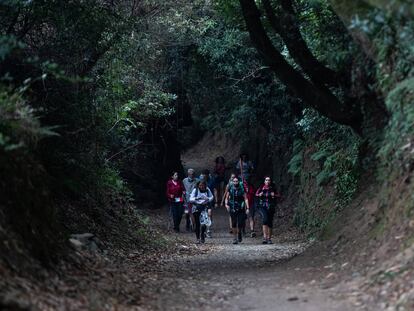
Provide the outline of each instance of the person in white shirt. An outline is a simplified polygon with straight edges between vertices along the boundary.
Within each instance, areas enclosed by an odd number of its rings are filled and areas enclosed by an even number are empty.
[[[192,192],[195,188],[198,181],[198,179],[194,177],[195,173],[194,169],[190,168],[187,172],[187,177],[183,179],[183,184],[186,191],[185,199],[186,199],[184,204],[185,208],[186,224],[186,230],[189,231],[191,230],[191,226],[193,226],[193,231],[194,229],[194,218],[192,214],[192,204],[190,201],[190,196]]]

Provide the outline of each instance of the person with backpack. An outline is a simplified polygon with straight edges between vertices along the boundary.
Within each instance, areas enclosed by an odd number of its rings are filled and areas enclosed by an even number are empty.
[[[211,202],[213,201],[214,197],[211,191],[207,186],[206,180],[202,180],[197,183],[195,188],[191,193],[190,197],[190,201],[193,205],[192,206],[192,213],[194,218],[196,239],[197,239],[196,244],[205,243],[205,234],[206,228],[209,223],[211,224],[211,220],[208,216],[211,209]]]
[[[230,215],[232,223],[232,230],[234,238],[233,244],[237,244],[242,241],[242,229],[243,229],[246,217],[245,216],[249,211],[249,203],[245,192],[242,183],[241,184],[238,177],[234,177],[231,185],[225,199],[225,206]]]
[[[186,218],[186,230],[189,231],[191,230],[191,225],[192,223],[194,227],[194,219],[192,213],[192,203],[190,203],[190,196],[198,181],[196,177],[195,179],[194,172],[195,174],[194,169],[190,168],[187,172],[187,177],[183,179],[183,184],[185,188],[185,200],[186,198],[184,205],[185,209],[184,210]]]
[[[224,192],[221,203],[222,208],[223,207],[225,207],[225,199],[229,190],[233,180],[236,176],[236,173],[232,172],[230,177],[226,186]],[[231,234],[233,233],[232,226],[232,221],[230,215],[229,216],[229,228],[230,226],[229,233]]]
[[[183,204],[184,200],[185,190],[183,183],[179,179],[178,172],[173,172],[170,180],[168,180],[166,188],[166,193],[170,206],[170,213],[173,219],[174,227],[174,231],[178,233],[180,230],[180,225],[182,217],[184,211]]]
[[[264,178],[264,183],[259,187],[256,192],[256,196],[259,201],[259,205],[262,217],[263,229],[263,244],[272,244],[271,236],[272,237],[273,220],[276,209],[276,199],[281,196],[277,192],[274,185],[271,180],[272,179],[268,176]]]

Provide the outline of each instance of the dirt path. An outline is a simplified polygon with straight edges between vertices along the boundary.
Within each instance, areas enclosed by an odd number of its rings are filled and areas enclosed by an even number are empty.
[[[274,245],[262,245],[260,237],[254,238],[246,237],[241,244],[233,246],[231,237],[227,230],[227,215],[222,210],[216,210],[214,220],[214,234],[212,239],[207,239],[206,244],[199,246],[189,246],[197,249],[196,254],[180,256],[171,260],[167,265],[168,275],[164,276],[163,284],[155,301],[151,303],[154,308],[162,310],[276,310],[280,311],[303,310],[338,310],[356,310],[337,298],[329,289],[323,290],[312,284],[313,271],[309,271],[303,265],[304,260],[299,260],[297,265],[289,260],[306,250],[307,243],[302,241],[281,242],[276,239]],[[194,241],[195,237],[191,234],[182,234],[186,239]]]

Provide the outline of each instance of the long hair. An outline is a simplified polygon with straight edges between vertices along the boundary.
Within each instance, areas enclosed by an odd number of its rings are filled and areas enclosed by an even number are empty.
[[[196,187],[199,188],[202,184],[206,186],[206,190],[207,188],[207,182],[205,180],[201,180],[197,182]]]
[[[276,191],[276,186],[273,181],[271,177],[270,176],[266,176],[265,175],[264,180],[267,178],[271,179],[270,180],[269,188],[274,191]],[[265,185],[265,182],[263,182],[259,188],[261,191]]]

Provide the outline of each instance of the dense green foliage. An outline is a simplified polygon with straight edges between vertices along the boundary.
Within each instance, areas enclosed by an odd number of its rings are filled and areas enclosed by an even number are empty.
[[[177,128],[183,121],[175,122],[179,104],[174,72],[171,63],[171,54],[176,53],[174,63],[192,39],[195,29],[203,25],[203,18],[191,23],[185,15],[197,6],[188,2],[165,2],[161,5],[155,1],[142,3],[131,2],[81,1],[2,1],[0,6],[0,130],[1,207],[4,220],[9,219],[26,238],[36,237],[38,243],[28,243],[45,258],[47,247],[39,246],[53,241],[42,238],[53,229],[48,226],[56,223],[54,201],[68,198],[83,201],[82,205],[104,208],[110,201],[138,199],[162,203],[163,184],[170,170],[179,168],[179,148],[175,148]]]
[[[337,214],[351,202],[358,188],[359,176],[361,169],[359,161],[359,150],[362,140],[348,128],[338,125],[307,110],[304,115],[303,119],[298,122],[301,132],[301,140],[295,140],[292,157],[289,163],[289,172],[297,176],[297,187],[300,194],[300,199],[295,209],[295,223],[309,233],[313,233],[324,228]]]

